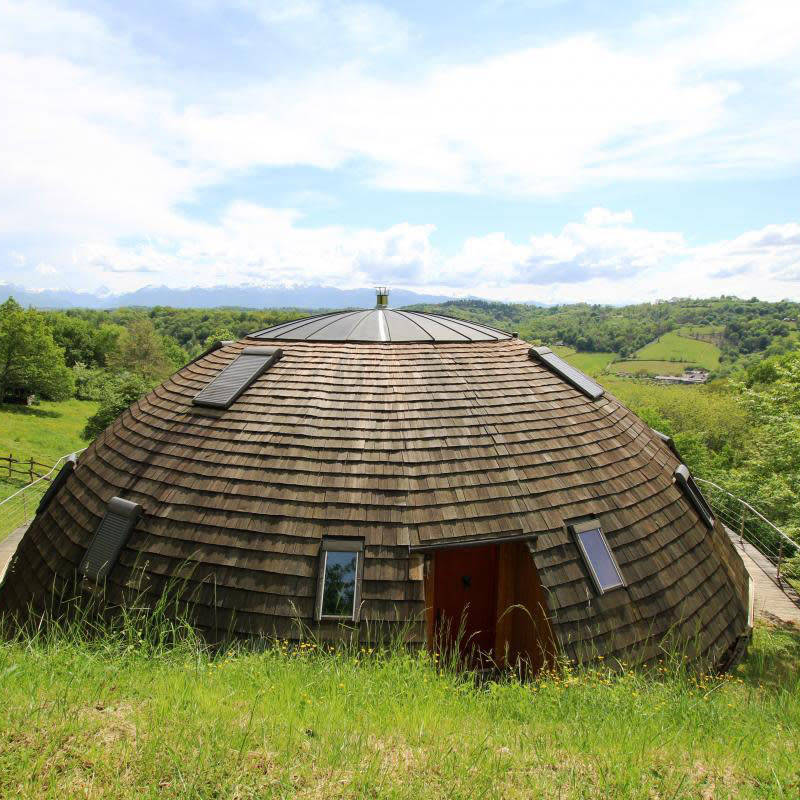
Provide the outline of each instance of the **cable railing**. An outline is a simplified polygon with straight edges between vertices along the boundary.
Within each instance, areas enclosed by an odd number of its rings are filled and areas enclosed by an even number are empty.
[[[72,456],[77,456],[86,449],[84,448],[60,457],[52,467],[44,474],[21,488],[6,498],[0,501],[0,541],[18,528],[31,522],[41,499],[53,478],[58,472],[65,461]]]
[[[750,504],[713,482],[695,477],[696,482],[700,484],[715,514],[730,532],[739,539],[740,543],[748,542],[766,558],[775,568],[775,573],[770,575],[780,588],[794,595],[794,589],[783,576],[782,569],[786,561],[796,555],[800,549],[800,544],[791,538]]]

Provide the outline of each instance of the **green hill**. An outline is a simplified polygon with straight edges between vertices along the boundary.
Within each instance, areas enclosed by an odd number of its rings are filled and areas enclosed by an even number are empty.
[[[637,351],[633,358],[638,361],[661,361],[684,362],[688,364],[701,366],[711,371],[719,367],[720,361],[720,348],[711,342],[698,340],[685,335],[685,329],[681,328],[664,334],[654,341]]]

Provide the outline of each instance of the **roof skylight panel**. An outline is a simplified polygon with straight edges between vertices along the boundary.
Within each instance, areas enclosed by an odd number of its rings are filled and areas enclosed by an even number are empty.
[[[604,390],[601,386],[546,347],[532,347],[529,352],[530,356],[543,364],[549,369],[585,395],[594,400],[603,396]]]
[[[196,405],[222,409],[226,409],[261,375],[282,357],[281,348],[251,346],[245,347],[239,356],[219,373],[192,401]]]

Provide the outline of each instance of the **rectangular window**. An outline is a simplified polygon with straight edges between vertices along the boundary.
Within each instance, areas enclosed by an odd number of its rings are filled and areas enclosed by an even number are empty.
[[[714,525],[714,515],[710,506],[700,491],[686,466],[682,464],[675,469],[674,477],[676,482],[698,512],[705,523],[709,528],[713,529]]]
[[[597,590],[601,594],[626,585],[617,562],[598,521],[592,520],[584,522],[570,524],[570,528]]]
[[[250,346],[244,348],[234,361],[227,366],[204,388],[193,399],[194,405],[220,409],[227,409],[253,382],[282,357],[282,352],[280,348]]]
[[[360,590],[361,577],[363,572],[363,541],[355,539],[337,539],[333,537],[324,537],[320,556],[320,566],[317,607],[317,619],[333,619],[357,621],[359,614]]]

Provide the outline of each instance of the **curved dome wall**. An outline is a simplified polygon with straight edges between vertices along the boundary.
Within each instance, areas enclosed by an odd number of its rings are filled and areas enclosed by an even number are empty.
[[[553,631],[567,655],[580,660],[588,652],[655,658],[659,639],[671,629],[696,640],[698,652],[714,659],[731,648],[747,627],[746,576],[722,529],[709,530],[671,478],[679,460],[650,428],[609,394],[592,401],[528,356],[529,345],[513,337],[469,342],[378,343],[267,339],[262,336],[227,345],[190,364],[123,413],[83,455],[64,487],[28,530],[0,592],[0,611],[20,613],[70,584],[112,496],[139,503],[144,511],[106,584],[110,601],[121,601],[137,565],[144,570],[143,590],[155,598],[172,576],[185,576],[200,624],[208,629],[297,637],[297,619],[313,627],[322,534],[364,537],[361,625],[410,621],[411,639],[424,642],[425,583],[408,556],[416,547],[528,538],[546,598]],[[191,401],[246,345],[280,345],[284,355],[226,410],[197,407]],[[598,518],[627,582],[627,587],[598,597],[565,521],[586,515]],[[338,624],[322,623],[323,636],[337,636]]]

